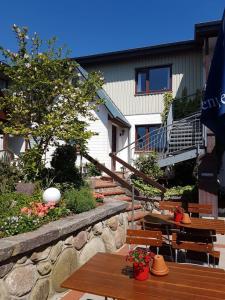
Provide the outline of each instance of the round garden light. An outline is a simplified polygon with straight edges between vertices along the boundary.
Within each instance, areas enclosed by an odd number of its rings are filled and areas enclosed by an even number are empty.
[[[53,202],[58,203],[60,201],[61,195],[60,191],[56,188],[52,188],[54,187],[46,189],[43,193],[43,201],[46,203]]]

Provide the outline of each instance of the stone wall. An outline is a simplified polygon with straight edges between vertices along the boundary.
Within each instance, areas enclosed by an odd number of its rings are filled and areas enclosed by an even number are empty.
[[[102,206],[88,212],[62,219],[43,226],[38,230],[12,237],[6,238],[0,240],[0,300],[12,300],[16,299],[25,300],[40,300],[53,299],[56,295],[65,291],[60,285],[64,279],[70,275],[75,270],[98,252],[114,252],[124,244],[128,222],[128,215],[125,211],[127,204],[123,202],[109,200]]]

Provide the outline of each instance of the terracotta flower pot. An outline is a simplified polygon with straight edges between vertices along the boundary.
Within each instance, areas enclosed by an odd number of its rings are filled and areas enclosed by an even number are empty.
[[[183,217],[181,222],[185,224],[190,224],[191,222],[191,221],[190,217],[188,213],[184,213]]]
[[[174,212],[174,221],[177,222],[181,222],[181,221],[183,218],[183,213],[179,212]]]
[[[139,281],[147,280],[149,277],[149,265],[144,266],[140,266],[138,263],[134,263],[133,265],[133,269],[134,277],[136,280],[141,280]]]
[[[152,266],[151,271],[152,274],[160,276],[167,275],[169,271],[169,270],[162,255],[155,255],[154,257]]]

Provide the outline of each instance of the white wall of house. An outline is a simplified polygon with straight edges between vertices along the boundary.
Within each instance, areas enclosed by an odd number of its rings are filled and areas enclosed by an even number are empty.
[[[98,63],[97,65],[85,66],[87,71],[100,70],[104,76],[105,82],[103,87],[108,94],[124,115],[132,115],[150,113],[161,113],[163,109],[163,93],[152,94],[148,95],[135,95],[135,69],[145,67],[161,66],[171,64],[172,66],[172,84],[173,96],[180,97],[184,87],[187,87],[188,93],[191,94],[195,92],[197,88],[202,88],[202,75],[202,55],[201,51],[194,52],[193,50],[190,52],[176,53],[172,55],[147,56],[133,59],[128,61],[121,61],[109,63]]]
[[[96,159],[101,163],[105,165],[107,168],[111,169],[112,165],[111,159],[108,154],[112,152],[112,126],[113,124],[111,120],[109,120],[108,115],[109,115],[108,111],[104,105],[100,105],[99,110],[93,113],[97,120],[89,122],[89,129],[97,133],[89,139],[87,146],[89,155]],[[119,126],[115,124],[113,125],[117,127],[117,150],[125,146],[128,140],[128,130],[124,129]],[[77,166],[84,165],[89,162],[86,159],[82,158],[82,162],[80,162],[80,158],[78,155],[77,162]],[[124,154],[119,156],[127,161],[127,153],[123,153]],[[116,170],[120,170],[119,164],[116,164]]]

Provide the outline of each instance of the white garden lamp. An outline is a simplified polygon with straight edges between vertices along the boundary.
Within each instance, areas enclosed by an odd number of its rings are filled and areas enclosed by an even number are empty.
[[[61,195],[60,191],[56,188],[53,187],[51,188],[46,189],[43,193],[43,201],[46,203],[53,202],[58,203],[60,201]]]

